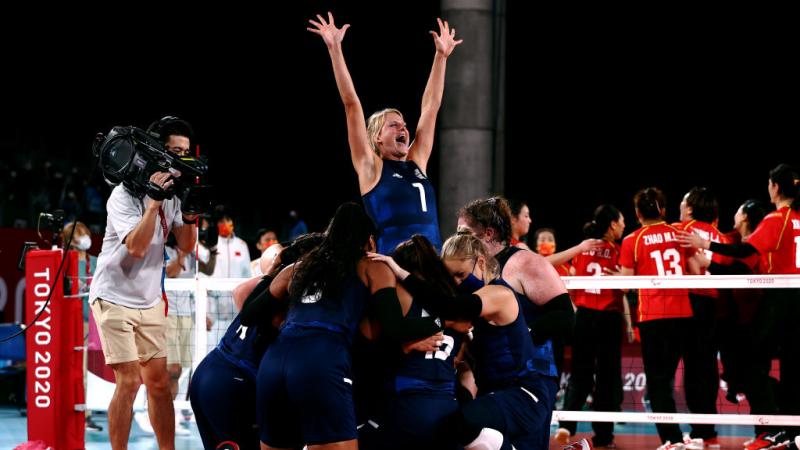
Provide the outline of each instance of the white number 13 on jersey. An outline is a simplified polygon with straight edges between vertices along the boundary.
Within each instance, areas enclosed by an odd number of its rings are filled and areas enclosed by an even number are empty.
[[[651,252],[650,255],[656,264],[659,276],[682,275],[682,268],[680,264],[680,253],[675,249],[670,248],[663,251],[663,257],[661,252],[657,250]],[[669,264],[669,269],[665,268],[665,262]]]
[[[423,212],[427,212],[427,206],[424,187],[421,183],[412,183],[412,186],[416,187],[419,191],[420,196],[421,206]]]

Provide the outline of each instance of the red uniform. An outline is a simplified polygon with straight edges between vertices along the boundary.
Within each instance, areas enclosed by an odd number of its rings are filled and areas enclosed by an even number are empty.
[[[576,276],[600,276],[604,274],[604,269],[616,270],[620,253],[620,247],[616,243],[604,241],[603,247],[578,254],[572,261]],[[574,291],[573,299],[576,306],[598,310],[617,311],[622,312],[623,292],[618,289],[578,289]]]
[[[727,244],[731,242],[727,236],[719,231],[716,226],[705,222],[695,220],[691,220],[673,224],[676,228],[684,230],[688,232],[694,232],[704,239],[719,243]],[[713,262],[720,264],[727,265],[731,264],[732,259],[718,254],[715,254],[709,250],[703,250],[705,256]],[[710,289],[692,288],[689,293],[715,298],[719,298],[719,291],[716,289]],[[707,270],[705,274],[710,274]]]
[[[676,240],[676,233],[678,229],[664,222],[660,222],[650,225],[644,226],[627,236],[623,241],[619,263],[622,267],[633,269],[636,275],[677,276],[686,274],[685,264],[687,251]],[[679,318],[692,317],[692,309],[689,302],[688,289],[639,289],[638,322],[670,318]]]
[[[570,270],[572,266],[568,263],[564,263],[557,266],[555,266],[556,271],[558,272],[559,276],[571,276],[571,270]]]
[[[762,272],[768,274],[800,274],[800,215],[787,206],[767,215],[748,238],[747,242],[759,251],[763,259]]]

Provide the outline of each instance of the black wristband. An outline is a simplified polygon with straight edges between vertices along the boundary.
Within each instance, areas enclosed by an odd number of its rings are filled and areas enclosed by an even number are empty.
[[[185,214],[182,214],[182,220],[184,224],[193,225],[195,225],[197,221],[197,218],[193,219],[195,220],[187,221]]]

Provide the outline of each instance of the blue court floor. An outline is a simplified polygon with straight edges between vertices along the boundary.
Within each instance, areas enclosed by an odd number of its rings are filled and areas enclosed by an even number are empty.
[[[27,418],[20,415],[17,409],[12,407],[0,406],[0,450],[9,450],[22,443],[27,441]],[[103,414],[93,414],[95,423],[103,427],[103,431],[86,431],[85,437],[87,450],[102,450],[111,449],[107,429],[107,416]],[[132,450],[157,450],[158,446],[153,434],[144,431],[133,421],[128,448]],[[201,440],[195,424],[189,423],[190,436],[175,436],[175,450],[203,449]]]

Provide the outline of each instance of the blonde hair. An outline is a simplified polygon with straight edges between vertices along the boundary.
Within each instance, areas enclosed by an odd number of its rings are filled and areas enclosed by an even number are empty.
[[[484,279],[489,280],[497,278],[499,267],[497,260],[492,256],[488,254],[488,251],[482,241],[473,235],[469,234],[457,234],[448,238],[443,245],[441,254],[442,260],[454,259],[459,260],[464,260],[475,259],[482,255],[485,259],[486,263]]]
[[[387,108],[373,113],[369,118],[367,122],[367,131],[369,143],[375,153],[380,156],[380,151],[377,146],[376,141],[385,122],[385,118],[388,113],[393,113],[398,114],[402,119],[403,117],[401,112],[394,108]]]
[[[76,235],[73,236],[72,244],[76,244],[75,238],[76,236],[83,235],[91,236],[91,232],[85,224],[79,221],[77,222],[70,222],[66,224],[63,228],[62,235],[62,242],[71,236],[73,227],[78,227],[75,231]]]

